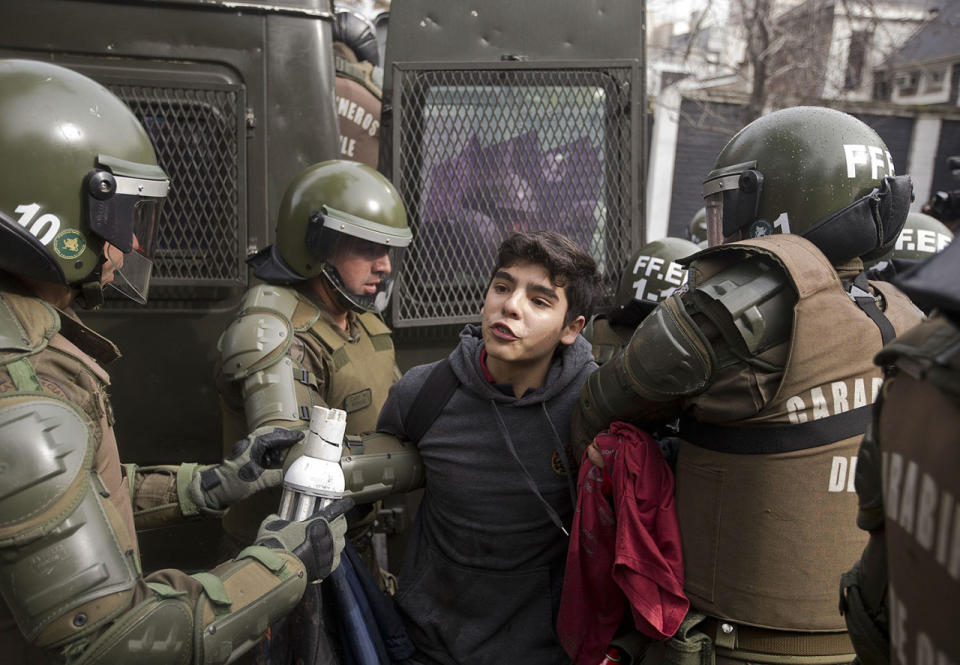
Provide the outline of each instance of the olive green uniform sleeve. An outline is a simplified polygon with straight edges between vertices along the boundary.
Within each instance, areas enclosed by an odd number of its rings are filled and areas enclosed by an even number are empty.
[[[134,464],[124,464],[124,471],[130,487],[136,529],[140,531],[174,524],[200,515],[200,509],[191,498],[187,489],[193,476],[202,467],[194,463],[185,463],[180,465],[163,465],[140,467]]]

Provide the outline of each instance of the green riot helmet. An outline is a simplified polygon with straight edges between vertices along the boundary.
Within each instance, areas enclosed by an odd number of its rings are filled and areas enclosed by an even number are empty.
[[[706,209],[701,207],[691,220],[688,229],[688,239],[693,243],[699,246],[703,242],[707,240],[707,222]]]
[[[275,244],[258,253],[250,261],[257,276],[269,282],[291,283],[323,275],[337,291],[344,307],[356,311],[382,312],[387,305],[403,255],[412,238],[402,200],[393,185],[377,171],[365,165],[345,160],[332,160],[310,166],[294,178],[287,189],[280,206]]]
[[[632,256],[621,277],[615,299],[614,308],[609,315],[611,323],[618,326],[634,327],[654,309],[660,301],[668,297],[687,280],[687,268],[676,262],[699,251],[697,245],[690,241],[679,238],[665,237],[644,246]]]
[[[903,225],[913,191],[908,176],[895,176],[891,155],[877,133],[855,117],[829,108],[799,107],[779,110],[752,122],[735,135],[721,151],[703,186],[711,245],[774,233],[793,233],[811,240],[834,264],[857,257],[879,256],[893,245]]]
[[[920,212],[910,212],[894,247],[893,258],[920,261],[925,260],[944,249],[952,242],[954,235],[947,226],[935,218]]]
[[[96,306],[102,298],[101,279],[113,272],[111,286],[140,303],[146,302],[159,209],[168,191],[169,180],[159,165],[150,141],[142,125],[126,105],[102,85],[74,71],[48,63],[25,60],[0,60],[0,150],[6,163],[0,183],[0,270],[31,280],[71,285],[82,289],[81,305]],[[105,253],[105,241],[114,247]]]

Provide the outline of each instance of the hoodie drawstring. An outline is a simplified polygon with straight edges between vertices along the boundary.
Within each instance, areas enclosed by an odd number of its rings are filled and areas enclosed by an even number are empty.
[[[555,448],[566,474],[571,501],[571,505],[576,507],[577,503],[577,492],[574,473],[562,441],[548,413],[545,402],[541,402],[541,406],[544,414],[555,440]]]
[[[543,505],[548,515],[553,522],[563,533],[569,537],[569,531],[565,528],[559,515],[556,511],[542,495],[535,481],[520,459],[508,430],[497,407],[494,400],[490,400],[490,404],[498,427],[503,437],[512,456],[523,472],[527,485]],[[558,442],[559,439],[554,428],[554,434]],[[552,430],[553,425],[548,418]]]

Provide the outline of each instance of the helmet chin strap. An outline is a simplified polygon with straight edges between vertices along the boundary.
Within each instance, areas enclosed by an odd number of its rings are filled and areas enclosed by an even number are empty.
[[[90,310],[99,308],[104,303],[103,288],[99,280],[99,270],[98,273],[98,279],[85,282],[81,285],[81,291],[75,302],[84,309]]]
[[[342,312],[362,312],[346,298],[339,288],[335,285],[326,272],[322,272],[316,279],[319,280],[318,284],[314,289],[317,294],[327,307],[336,307]]]
[[[349,296],[337,269],[331,264],[325,262],[325,267],[322,273],[328,284],[336,296],[337,303],[345,310],[350,311],[360,314],[374,310],[363,307]],[[358,294],[354,297],[361,298]]]
[[[80,285],[80,292],[74,302],[82,308],[88,310],[98,309],[104,304],[103,284],[101,283],[103,266],[106,260],[106,254],[100,256],[98,264],[87,278],[87,280]]]
[[[344,295],[344,293],[333,284],[333,288],[337,301],[341,308],[348,311],[352,311],[358,314],[363,313],[366,311]]]

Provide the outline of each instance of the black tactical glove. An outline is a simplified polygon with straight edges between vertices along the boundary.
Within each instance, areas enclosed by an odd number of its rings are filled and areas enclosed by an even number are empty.
[[[189,496],[201,512],[220,512],[229,506],[266,488],[279,486],[283,479],[282,463],[285,451],[303,438],[305,432],[277,427],[263,427],[256,430],[235,444],[230,456],[220,464],[198,468],[190,479],[188,488]]]
[[[305,564],[309,581],[325,579],[339,565],[341,552],[344,546],[347,523],[344,513],[354,506],[353,500],[349,498],[333,502],[307,521],[295,522],[281,519],[275,514],[268,516],[261,524],[255,544],[266,547],[289,550]]]

